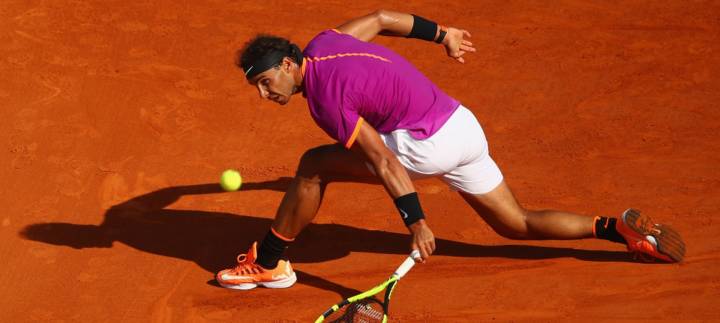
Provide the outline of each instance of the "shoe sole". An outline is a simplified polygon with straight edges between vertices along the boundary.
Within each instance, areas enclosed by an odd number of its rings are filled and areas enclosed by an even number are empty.
[[[685,245],[679,233],[669,226],[661,224],[655,224],[649,216],[640,214],[640,212],[633,209],[628,209],[623,215],[623,222],[634,231],[644,236],[652,236],[655,240],[657,244],[657,248],[659,252],[671,258],[674,262],[681,262],[685,254]],[[642,226],[636,225],[639,223],[653,223],[653,230],[648,230]]]
[[[248,283],[236,284],[225,284],[219,281],[218,282],[222,287],[230,289],[243,290],[250,290],[260,286],[268,288],[287,288],[292,286],[297,280],[296,274],[293,271],[292,275],[287,278],[280,280],[269,282]]]

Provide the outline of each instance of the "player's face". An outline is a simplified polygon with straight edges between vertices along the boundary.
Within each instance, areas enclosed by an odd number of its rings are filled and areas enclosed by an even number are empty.
[[[291,64],[286,64],[284,60],[279,66],[270,69],[254,77],[250,82],[252,85],[256,86],[261,97],[277,103],[281,105],[284,105],[288,103],[295,89],[295,83],[291,71]]]

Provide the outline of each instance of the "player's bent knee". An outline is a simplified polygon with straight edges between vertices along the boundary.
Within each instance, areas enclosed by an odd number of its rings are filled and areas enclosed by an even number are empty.
[[[511,216],[507,216],[504,221],[499,221],[491,226],[500,235],[506,238],[516,240],[522,240],[533,239],[528,229],[527,218],[527,211],[523,209],[518,211],[518,213]]]
[[[302,177],[307,178],[318,177],[318,166],[319,152],[316,147],[305,151],[301,157],[297,168],[296,175]]]
[[[296,175],[308,179],[320,180],[321,179],[327,163],[326,159],[330,154],[331,150],[334,149],[333,145],[324,145],[309,149],[301,156]]]

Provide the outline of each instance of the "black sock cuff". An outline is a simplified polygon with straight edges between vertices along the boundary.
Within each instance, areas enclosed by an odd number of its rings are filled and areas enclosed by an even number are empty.
[[[271,229],[265,236],[259,247],[256,263],[260,264],[263,268],[271,269],[276,267],[283,254],[288,247],[291,241],[287,241],[280,237]]]
[[[594,233],[597,238],[615,242],[625,244],[626,240],[620,235],[616,228],[618,218],[612,218],[599,216],[595,219],[594,228]]]

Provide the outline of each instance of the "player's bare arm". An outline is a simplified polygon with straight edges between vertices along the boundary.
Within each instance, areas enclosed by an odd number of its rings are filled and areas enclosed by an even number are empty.
[[[410,14],[381,9],[367,15],[351,20],[336,28],[338,30],[342,32],[353,36],[358,39],[365,41],[370,41],[378,35],[406,37],[413,31],[414,22],[416,18]],[[439,40],[444,46],[449,57],[456,59],[460,64],[465,62],[463,55],[468,52],[475,52],[472,42],[466,39],[472,36],[467,30],[451,27],[445,27],[438,25],[433,40],[437,42]]]
[[[387,148],[374,128],[370,125],[366,123],[362,123],[355,144],[351,148],[352,151],[364,157],[370,162],[385,188],[392,198],[396,199],[415,192],[414,187],[406,169],[400,163],[394,153]],[[411,233],[413,234],[411,248],[420,250],[422,259],[425,260],[435,251],[435,242],[433,234],[423,218],[407,226]]]
[[[355,144],[351,148],[352,151],[364,157],[371,163],[386,189],[393,199],[416,191],[405,169],[400,163],[394,153],[386,147],[375,129],[370,125],[365,122],[361,124]]]

